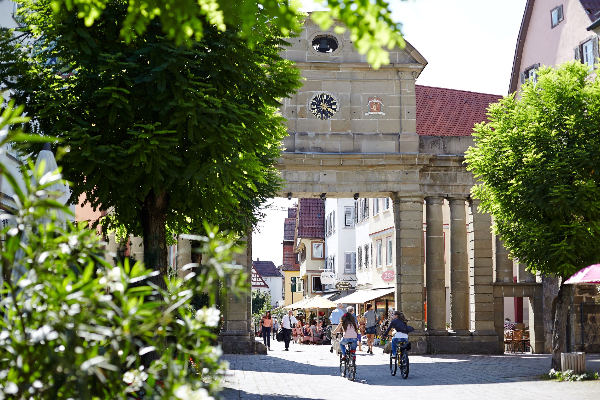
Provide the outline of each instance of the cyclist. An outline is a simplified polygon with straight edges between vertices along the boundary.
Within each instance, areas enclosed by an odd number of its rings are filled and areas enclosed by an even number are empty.
[[[394,317],[391,321],[387,329],[383,335],[384,337],[388,335],[389,331],[393,328],[397,331],[393,338],[391,348],[392,354],[392,358],[396,356],[397,347],[399,343],[404,342],[408,342],[408,333],[414,331],[413,327],[407,325],[408,320],[401,311],[394,311]]]
[[[356,321],[356,317],[351,313],[354,311],[354,307],[350,306],[347,308],[347,312],[343,315],[339,324],[335,329],[333,333],[335,334],[343,330],[343,338],[340,343],[342,354],[342,360],[346,361],[346,344],[350,344],[350,350],[356,350],[357,344],[357,334],[359,329]]]

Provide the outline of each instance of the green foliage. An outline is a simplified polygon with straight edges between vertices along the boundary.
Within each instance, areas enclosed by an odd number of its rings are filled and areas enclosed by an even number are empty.
[[[283,118],[277,113],[281,98],[290,95],[299,85],[299,71],[278,55],[284,42],[263,12],[252,13],[258,23],[253,31],[264,39],[262,44],[252,49],[236,30],[221,31],[207,23],[202,41],[193,41],[188,48],[162,37],[162,26],[155,20],[143,34],[126,42],[119,37],[120,28],[128,16],[128,3],[124,0],[110,2],[92,27],[87,27],[75,12],[61,11],[61,19],[55,21],[49,1],[22,0],[22,21],[36,39],[30,42],[6,41],[0,53],[0,78],[14,93],[14,98],[26,105],[26,113],[37,116],[29,130],[60,138],[69,149],[62,158],[65,177],[73,183],[73,202],[84,192],[93,208],[112,209],[114,219],[104,219],[105,231],[123,226],[126,233],[144,236],[146,266],[166,274],[166,240],[174,234],[203,232],[203,220],[242,235],[257,222],[259,205],[277,192],[280,182],[274,163],[278,160],[281,141],[286,134]],[[52,57],[58,60],[56,65],[47,64]]]
[[[559,381],[579,381],[596,380],[600,379],[598,372],[588,371],[582,374],[575,374],[573,370],[561,371],[556,371],[552,368],[547,376],[551,379],[556,379]]]
[[[252,313],[254,319],[257,315],[259,320],[267,311],[271,310],[271,296],[268,291],[252,290]]]
[[[257,0],[253,1],[239,0],[220,1],[216,0],[140,0],[129,2],[126,18],[119,24],[121,36],[129,43],[136,40],[136,36],[143,36],[155,20],[159,20],[165,35],[180,44],[185,43],[192,45],[188,38],[202,39],[206,33],[205,20],[221,31],[225,31],[226,27],[239,27],[241,36],[249,39],[250,44],[261,44],[263,39],[260,33],[262,21],[254,17],[260,8],[268,18],[270,25],[283,35],[300,29],[302,16],[298,13],[301,2],[293,0]],[[376,69],[382,64],[389,64],[389,56],[386,47],[390,49],[397,45],[404,47],[400,24],[396,24],[391,18],[388,2],[384,0],[317,0],[328,10],[316,12],[311,15],[312,19],[320,25],[322,29],[326,29],[337,19],[346,25],[351,33],[352,40],[361,54],[367,54],[367,59]],[[65,10],[72,10],[76,7],[78,17],[83,18],[86,26],[90,26],[98,21],[110,2],[106,0],[51,0],[50,4],[56,16],[61,17]]]
[[[467,153],[468,168],[480,181],[472,190],[473,197],[481,200],[480,209],[493,215],[495,232],[503,239],[512,256],[525,263],[530,271],[566,277],[588,265],[600,261],[600,117],[600,80],[590,78],[587,66],[572,61],[555,68],[540,68],[536,84],[530,81],[521,86],[520,99],[511,94],[488,108],[489,123],[476,124],[474,131],[475,145]]]
[[[138,398],[145,391],[145,399],[185,399],[216,394],[219,389],[219,377],[226,365],[219,361],[220,348],[214,345],[219,324],[219,311],[213,307],[194,312],[190,308],[191,298],[201,293],[207,293],[213,305],[220,294],[219,285],[235,294],[245,288],[246,275],[231,262],[234,252],[239,251],[230,240],[221,240],[215,229],[207,228],[209,235],[200,239],[206,262],[184,280],[172,279],[168,284],[168,292],[143,284],[156,272],[146,270],[141,263],[110,266],[105,260],[106,255],[99,237],[84,224],[56,223],[56,213],[67,213],[68,209],[56,201],[60,194],[51,191],[50,186],[60,177],[53,173],[42,175],[41,170],[31,170],[23,175],[24,189],[17,186],[18,177],[9,175],[3,168],[2,178],[7,180],[15,191],[18,208],[14,214],[2,216],[12,224],[1,232],[0,251],[3,269],[14,264],[23,274],[19,280],[16,275],[4,282],[1,292],[2,317],[0,321],[0,398],[23,399],[123,399]],[[18,111],[8,107],[3,114],[0,127],[21,122]],[[157,352],[159,358],[143,369],[141,355]],[[0,144],[23,137],[16,131],[11,133]]]

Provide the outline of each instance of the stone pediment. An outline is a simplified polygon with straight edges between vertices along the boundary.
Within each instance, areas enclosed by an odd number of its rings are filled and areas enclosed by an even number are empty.
[[[364,64],[368,66],[366,55],[359,54],[350,38],[350,31],[339,34],[334,32],[336,26],[343,26],[343,24],[336,22],[326,31],[321,30],[316,24],[309,19],[306,20],[303,30],[298,37],[292,38],[287,40],[291,46],[281,53],[284,58],[300,63],[333,63],[356,64]],[[409,65],[414,64],[419,65],[421,70],[427,65],[427,61],[410,43],[406,42],[405,49],[395,48],[389,51],[390,61],[391,65],[382,67],[398,67],[404,64]],[[321,40],[327,40],[322,47]]]

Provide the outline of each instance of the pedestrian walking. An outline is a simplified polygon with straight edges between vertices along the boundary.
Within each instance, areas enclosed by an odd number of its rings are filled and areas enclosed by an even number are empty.
[[[289,344],[291,340],[292,336],[292,327],[296,325],[298,322],[294,316],[292,311],[290,310],[287,315],[283,317],[281,323],[284,335],[285,351],[289,351]]]
[[[279,323],[277,319],[278,318],[273,318],[273,324],[272,335],[272,339],[275,340],[276,338],[276,333],[278,332],[279,328]]]
[[[359,331],[357,336],[358,346],[359,346],[358,350],[362,352],[362,339],[366,334],[366,318],[363,316],[358,316],[358,325]]]
[[[265,346],[270,350],[271,329],[272,327],[273,322],[271,316],[270,311],[267,311],[266,315],[261,319],[262,331],[263,341]]]
[[[376,333],[376,326],[378,322],[378,317],[376,312],[372,309],[372,305],[370,302],[367,306],[367,310],[364,315],[365,321],[365,332],[367,336],[367,347],[368,345],[367,353],[373,354],[374,337]]]

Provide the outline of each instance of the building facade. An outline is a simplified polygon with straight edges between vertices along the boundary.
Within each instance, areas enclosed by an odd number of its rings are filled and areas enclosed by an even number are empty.
[[[336,291],[336,285],[340,282],[346,282],[350,285],[349,288],[355,288],[356,284],[356,259],[354,211],[354,199],[325,199],[325,272],[329,278],[333,273],[333,281],[326,281],[322,279],[322,282],[331,282],[324,285],[324,292]]]
[[[300,278],[302,282],[304,298],[313,296],[323,294],[324,290],[321,280],[321,274],[325,269],[325,214],[324,199],[318,199],[303,198],[299,199],[297,216],[294,251],[299,254],[300,274]]]
[[[284,278],[283,274],[278,270],[272,261],[264,261],[256,260],[252,262],[253,274],[252,289],[255,290],[268,292],[271,297],[271,307],[276,308],[284,305],[283,299],[284,295],[283,289]]]

